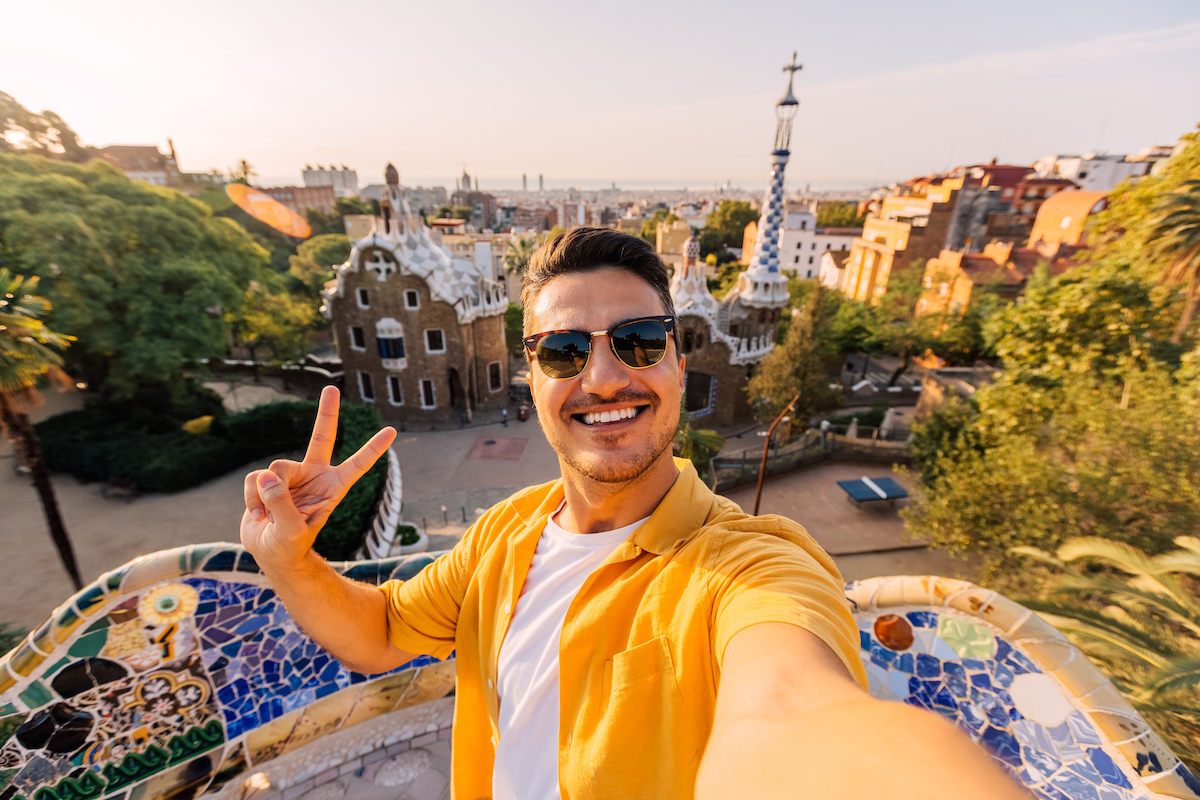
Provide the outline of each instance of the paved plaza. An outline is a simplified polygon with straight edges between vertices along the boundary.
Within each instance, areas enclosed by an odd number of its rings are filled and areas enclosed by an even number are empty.
[[[426,524],[433,550],[452,547],[477,513],[521,488],[555,479],[559,473],[558,460],[534,419],[444,431],[400,433],[395,445],[403,467],[405,518]],[[98,484],[81,484],[68,475],[55,475],[55,489],[86,582],[142,554],[192,543],[238,540],[244,473],[268,465],[266,458],[196,488],[173,495],[147,495],[128,502],[100,497]],[[762,512],[783,514],[800,522],[835,557],[847,580],[881,574],[930,573],[970,576],[971,570],[941,554],[904,541],[898,511],[882,503],[859,509],[847,502],[835,480],[890,474],[888,467],[830,463],[768,480],[763,491]],[[41,506],[27,478],[14,474],[12,447],[0,442],[0,545],[6,557],[0,563],[0,621],[28,627],[35,625],[73,592],[47,533]],[[237,388],[239,405],[283,397],[277,388],[246,386]],[[37,419],[79,406],[80,396],[50,394]],[[730,491],[728,495],[748,511],[753,509],[754,485]]]

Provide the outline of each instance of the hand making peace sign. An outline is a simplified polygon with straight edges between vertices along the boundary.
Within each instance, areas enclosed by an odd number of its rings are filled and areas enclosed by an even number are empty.
[[[330,514],[355,482],[365,474],[385,452],[396,436],[394,428],[385,427],[373,436],[358,452],[338,466],[330,466],[336,437],[340,394],[335,387],[327,386],[322,393],[312,435],[303,461],[275,460],[267,470],[256,470],[247,475],[244,485],[246,509],[241,522],[241,540],[244,547],[254,555],[259,564],[285,568],[304,559]]]

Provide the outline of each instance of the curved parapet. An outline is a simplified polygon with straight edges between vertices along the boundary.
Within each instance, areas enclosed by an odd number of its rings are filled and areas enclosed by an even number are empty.
[[[347,670],[298,628],[247,551],[234,545],[212,544],[177,548],[142,557],[101,577],[59,608],[0,664],[0,798],[33,800],[147,800],[158,797],[193,797],[218,790],[226,783],[342,730],[390,714],[389,725],[361,726],[375,737],[355,744],[370,750],[450,724],[444,708],[440,720],[412,712],[453,692],[454,663],[422,657],[383,675],[363,675]],[[340,573],[369,584],[413,576],[433,560],[425,555],[333,565]],[[318,750],[287,777],[294,782],[331,766]]]
[[[860,632],[861,650],[871,693],[878,698],[902,702],[937,712],[964,730],[1036,796],[1050,800],[1134,800],[1147,797],[1200,798],[1200,783],[1094,665],[1058,631],[1028,609],[996,593],[967,582],[931,576],[897,576],[858,581],[846,589]]]
[[[297,627],[248,553],[234,545],[210,543],[154,553],[107,574],[69,600],[0,663],[0,800],[135,800],[245,797],[264,790],[297,792],[428,738],[449,726],[455,665],[423,657],[382,675],[362,675],[345,669]],[[1195,779],[1099,672],[1062,635],[1022,606],[968,583],[933,577],[893,577],[857,582],[846,589],[858,626],[872,695],[933,710],[960,726],[1039,797],[1061,800],[1135,800],[1152,797],[1197,798]],[[334,564],[339,573],[368,584],[413,577],[439,554]]]

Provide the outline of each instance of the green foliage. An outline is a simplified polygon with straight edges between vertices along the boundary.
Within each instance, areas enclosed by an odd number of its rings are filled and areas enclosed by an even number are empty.
[[[309,297],[297,297],[281,291],[272,291],[255,280],[246,291],[238,313],[227,315],[236,342],[247,347],[253,361],[265,357],[264,350],[270,354],[272,364],[301,361],[312,347],[314,331],[325,324]]]
[[[60,335],[50,330],[41,319],[52,307],[43,297],[36,294],[39,281],[37,277],[12,276],[7,269],[0,267],[0,394],[24,395],[34,388],[41,377],[61,367],[63,360],[57,351],[66,349],[74,337]]]
[[[978,405],[951,394],[940,407],[936,408],[926,420],[914,423],[911,428],[912,432],[911,451],[914,469],[918,472],[920,482],[928,489],[935,490],[941,480],[953,477],[952,472],[958,456],[968,454],[983,455],[985,451],[980,440],[980,433],[973,425],[978,413]]]
[[[113,398],[130,398],[141,385],[157,385],[169,392],[181,382],[181,363],[225,353],[226,328],[220,309],[237,309],[246,286],[262,274],[267,255],[236,224],[213,217],[208,207],[171,190],[132,182],[106,163],[96,160],[85,166],[31,156],[0,154],[0,266],[41,278],[41,292],[54,306],[47,321],[57,330],[79,337],[67,356],[68,370]]]
[[[725,438],[713,430],[694,428],[685,407],[681,404],[679,424],[673,442],[674,450],[680,457],[689,459],[702,477],[709,469],[712,458],[725,446]]]
[[[523,307],[510,302],[506,310],[504,320],[506,345],[510,355],[516,357],[522,356],[524,352],[523,335]]]
[[[699,237],[702,255],[723,250],[726,247],[740,248],[743,244],[745,228],[749,223],[758,220],[758,212],[747,201],[723,200],[707,217],[705,226],[701,231]]]
[[[865,303],[845,299],[840,305],[830,323],[828,334],[831,344],[838,353],[862,352],[872,354],[881,352],[880,324],[873,307]]]
[[[506,270],[510,273],[517,275],[523,275],[528,267],[530,261],[539,246],[537,236],[518,234],[511,240],[503,257],[503,262]]]
[[[397,526],[397,532],[399,535],[399,543],[403,546],[409,546],[415,544],[419,541],[419,532],[414,526],[403,523]]]
[[[18,152],[75,162],[83,162],[93,155],[94,148],[83,146],[78,140],[77,135],[63,119],[54,112],[48,110],[38,114],[28,110],[8,94],[0,92],[0,152]]]
[[[469,206],[463,206],[455,205],[450,210],[450,218],[461,219],[470,222],[474,213],[474,209]]]
[[[230,182],[246,185],[250,184],[252,178],[258,176],[258,174],[247,160],[242,159],[237,162],[235,166],[229,169]]]
[[[644,239],[652,244],[657,244],[657,230],[659,224],[669,224],[679,220],[679,217],[666,209],[659,208],[655,210],[651,217],[643,221],[640,235]]]
[[[835,426],[850,425],[856,418],[860,427],[877,428],[881,426],[887,412],[892,406],[891,402],[885,398],[875,400],[869,410],[843,414],[835,416],[825,417],[826,421]]]
[[[331,514],[314,543],[314,551],[330,560],[349,560],[361,545],[373,518],[386,482],[387,456],[381,458],[351,489]],[[341,463],[360,449],[383,426],[376,410],[362,405],[343,404],[340,409],[338,438],[335,446],[334,463]]]
[[[836,204],[830,204],[822,206],[818,209],[816,227],[858,228],[865,224],[866,215],[858,213],[858,204],[852,201],[840,205]]]
[[[19,627],[6,622],[0,622],[0,654],[5,654],[16,648],[24,639],[28,634],[28,630]]]
[[[296,255],[289,257],[289,273],[303,285],[312,297],[316,298],[326,282],[332,278],[336,266],[343,264],[349,257],[352,247],[349,238],[343,234],[326,234],[313,237],[299,245]]]
[[[773,420],[795,395],[801,395],[793,409],[793,417],[803,430],[816,413],[837,406],[841,396],[829,387],[831,381],[823,355],[828,347],[826,339],[833,314],[833,304],[830,300],[830,291],[819,284],[811,284],[805,307],[798,310],[789,326],[787,337],[783,345],[775,347],[764,359],[747,385],[747,389],[756,418],[765,423]]]
[[[1052,555],[1034,548],[1017,548],[1015,552],[1051,566],[1059,574],[1049,588],[1048,597],[1022,600],[1062,631],[1095,662],[1136,709],[1165,737],[1174,752],[1195,772],[1200,766],[1200,607],[1196,579],[1200,574],[1200,539],[1182,535],[1173,541],[1180,549],[1153,556],[1119,541],[1100,538],[1071,538]]]

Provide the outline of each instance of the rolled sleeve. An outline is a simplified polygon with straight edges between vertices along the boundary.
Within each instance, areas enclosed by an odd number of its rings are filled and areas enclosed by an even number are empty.
[[[428,655],[444,660],[454,651],[458,621],[470,573],[469,567],[471,540],[469,533],[448,553],[438,558],[410,580],[389,580],[378,587],[387,600],[387,623],[389,640],[400,649],[416,655]]]
[[[831,560],[799,526],[791,525],[767,532],[730,531],[720,549],[711,572],[714,586],[713,642],[718,663],[722,663],[726,646],[736,633],[755,624],[778,622],[795,625],[816,635],[841,659],[848,671],[862,686],[866,687],[866,674],[858,653],[859,641],[857,627],[846,603],[841,577]]]

